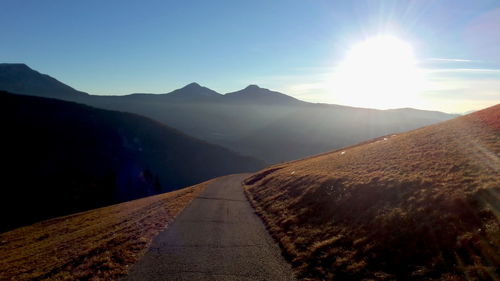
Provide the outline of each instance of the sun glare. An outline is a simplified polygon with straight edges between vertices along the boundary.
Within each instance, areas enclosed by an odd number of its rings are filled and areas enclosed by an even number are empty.
[[[354,106],[386,109],[399,107],[418,106],[417,94],[423,89],[424,80],[423,72],[419,69],[411,45],[393,36],[378,36],[364,41],[354,46],[349,50],[344,59],[337,67],[331,78],[331,88],[336,103]]]

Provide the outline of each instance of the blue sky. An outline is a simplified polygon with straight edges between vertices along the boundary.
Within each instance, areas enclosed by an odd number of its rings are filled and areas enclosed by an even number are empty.
[[[342,93],[334,92],[325,86],[349,48],[359,42],[381,33],[393,35],[410,44],[421,69],[425,70],[428,84],[419,95],[421,102],[412,107],[460,112],[492,105],[500,100],[500,1],[473,0],[355,1],[292,0],[260,1],[129,1],[1,0],[0,5],[0,62],[23,62],[41,72],[46,73],[80,90],[96,94],[124,94],[137,92],[165,93],[194,81],[223,93],[237,90],[249,84],[254,84],[280,91],[308,101],[337,103]]]

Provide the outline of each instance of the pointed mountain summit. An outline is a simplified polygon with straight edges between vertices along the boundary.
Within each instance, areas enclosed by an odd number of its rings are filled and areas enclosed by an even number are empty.
[[[290,96],[274,91],[264,88],[262,88],[257,85],[252,84],[241,90],[234,92],[228,93],[224,95],[225,100],[233,102],[239,102],[261,104],[271,104],[275,105],[280,104],[294,104],[303,103],[303,102]]]
[[[42,74],[32,69],[24,63],[0,63],[0,90],[4,90],[12,93],[60,99],[71,100],[88,95],[85,93],[77,90],[63,83],[48,75]]]
[[[251,90],[255,91],[260,90],[267,90],[264,88],[262,88],[255,84],[251,84],[249,85],[245,88],[243,89],[246,90]]]
[[[218,99],[223,96],[219,93],[206,87],[204,87],[195,82],[193,82],[181,88],[161,96],[166,99],[176,101],[209,101]]]
[[[179,102],[208,102],[217,101],[223,96],[217,92],[206,87],[202,86],[195,82],[193,82],[181,88],[175,90],[171,92],[162,94],[142,93],[136,93],[123,96],[129,100],[140,101],[145,101],[152,102],[150,101]]]

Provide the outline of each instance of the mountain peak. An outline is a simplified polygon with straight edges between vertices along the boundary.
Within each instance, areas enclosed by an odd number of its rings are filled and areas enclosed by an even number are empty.
[[[195,82],[193,82],[179,89],[173,91],[165,95],[165,97],[171,100],[182,101],[192,101],[196,100],[201,101],[207,101],[211,100],[215,98],[218,98],[222,95],[214,91]]]
[[[195,82],[193,82],[183,87],[184,88],[203,88],[201,85]]]
[[[300,101],[290,96],[274,91],[264,88],[262,88],[255,84],[250,84],[245,88],[236,92],[228,93],[224,96],[226,100],[234,102],[238,102],[263,104],[288,104],[300,102]]]
[[[249,85],[245,88],[243,89],[246,90],[259,90],[264,89],[255,84],[251,84]]]

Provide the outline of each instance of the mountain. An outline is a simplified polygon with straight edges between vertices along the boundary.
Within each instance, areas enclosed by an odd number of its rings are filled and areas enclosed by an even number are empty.
[[[175,90],[164,97],[174,100],[184,100],[188,101],[197,100],[201,101],[206,100],[218,99],[222,97],[222,95],[208,88],[203,87],[196,83],[192,83],[180,89]]]
[[[217,102],[224,96],[208,88],[202,86],[197,83],[190,83],[182,88],[178,89],[166,94],[134,94],[123,96],[126,98],[137,100],[148,100],[157,102],[161,101],[180,102],[212,102],[210,101]]]
[[[299,275],[299,279],[316,280],[498,280],[500,260],[500,226],[499,222],[500,174],[500,104],[490,108],[448,121],[401,134],[392,134],[317,156],[273,166],[254,174],[245,180],[247,195]]]
[[[387,134],[402,132],[450,119],[457,115],[412,109],[380,110],[325,104],[316,104],[301,101],[281,93],[251,85],[242,90],[222,95],[205,87],[193,83],[167,94],[135,94],[123,96],[107,96],[85,95],[74,96],[73,101],[101,108],[134,113],[151,118],[197,138],[228,148],[241,154],[265,160],[269,164],[292,160],[328,151]],[[15,79],[7,83],[0,81],[0,89],[8,88],[8,84],[17,83]],[[35,88],[30,92],[36,92]]]
[[[1,231],[53,217],[116,203],[187,186],[218,176],[234,173],[254,171],[264,166],[261,162],[252,158],[240,156],[224,148],[195,139],[150,119],[132,114],[98,109],[84,105],[53,99],[16,95],[0,91],[0,117],[3,136],[0,140],[3,162],[0,207]]]
[[[264,104],[287,105],[303,103],[302,101],[281,93],[260,87],[256,85],[250,85],[245,88],[239,91],[228,93],[224,95],[224,101],[227,102],[239,103],[254,104]]]
[[[72,88],[47,75],[38,72],[23,64],[0,63],[0,89],[9,92],[28,95],[46,97],[67,100],[71,100],[88,94]]]
[[[447,120],[457,116],[440,112],[426,111],[413,109],[379,110],[324,104],[316,104],[300,101],[283,94],[254,86],[250,86],[241,91],[226,94],[216,99],[175,102],[165,99],[171,94],[142,96],[131,101],[124,97],[115,96],[109,97],[91,96],[84,102],[90,105],[108,109],[137,113],[162,122],[193,136],[228,148],[241,154],[263,159],[271,164],[305,157],[391,133],[398,133]]]

